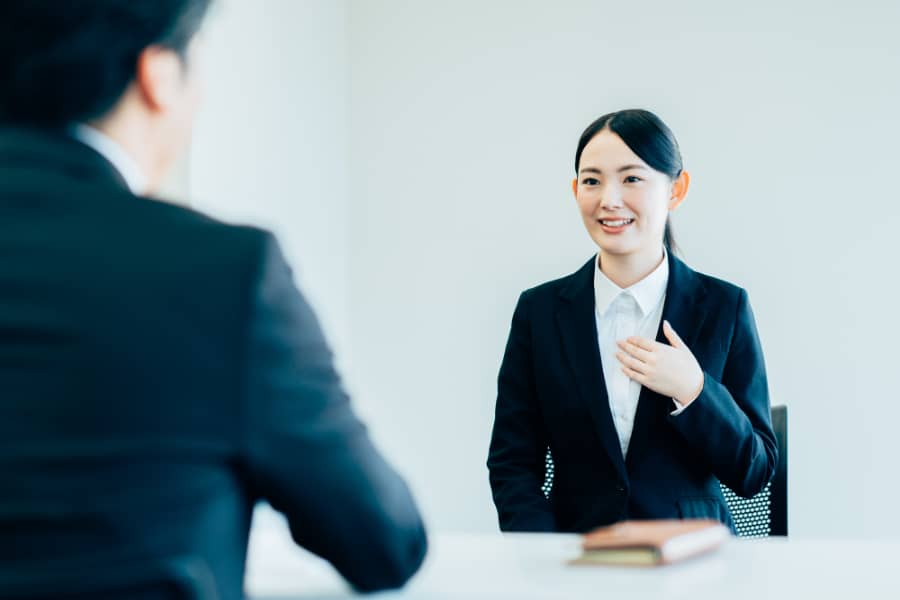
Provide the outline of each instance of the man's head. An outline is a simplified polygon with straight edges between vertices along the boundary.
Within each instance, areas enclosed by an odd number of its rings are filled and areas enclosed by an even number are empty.
[[[194,114],[201,97],[195,37],[213,0],[25,0],[0,3],[0,122],[58,130],[81,122],[93,125],[123,145],[141,165],[152,189],[158,185],[188,141]]]

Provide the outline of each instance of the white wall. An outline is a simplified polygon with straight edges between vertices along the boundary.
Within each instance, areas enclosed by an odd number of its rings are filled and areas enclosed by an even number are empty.
[[[346,3],[340,0],[220,0],[205,29],[206,100],[195,133],[190,162],[192,206],[228,220],[259,225],[275,231],[295,271],[296,278],[312,302],[337,353],[344,358],[349,345],[347,257],[348,216],[346,178],[348,132],[347,123],[349,74],[346,50]]]
[[[493,412],[495,380],[516,296],[525,287],[571,272],[593,252],[569,193],[574,147],[581,130],[593,118],[612,109],[639,106],[655,110],[674,129],[695,182],[687,202],[674,219],[685,259],[695,267],[749,288],[767,355],[773,401],[790,405],[791,529],[796,536],[900,536],[900,522],[889,519],[900,485],[894,464],[900,407],[893,397],[898,326],[890,315],[897,288],[889,262],[900,217],[893,177],[897,160],[900,43],[892,30],[900,15],[897,2],[861,2],[843,8],[815,2],[621,2],[569,1],[229,0],[209,31],[214,61],[207,112],[198,132],[190,169],[196,205],[221,215],[275,227],[337,348],[360,412],[368,419],[376,440],[410,480],[432,526],[440,529],[495,530],[496,523],[484,466]]]
[[[900,484],[896,474],[898,403],[895,398],[898,327],[892,308],[898,288],[890,264],[900,213],[896,189],[900,43],[893,30],[900,17],[897,2],[857,2],[844,7],[812,2],[605,2],[360,0],[350,4],[352,230],[350,238],[354,375],[379,437],[410,475],[436,527],[479,530],[496,528],[484,464],[492,419],[496,374],[516,296],[522,289],[573,271],[593,252],[569,191],[575,143],[583,127],[605,111],[637,106],[655,110],[676,132],[695,185],[675,220],[676,234],[689,264],[749,288],[767,355],[773,401],[790,406],[790,522],[793,534],[809,536],[900,536],[900,521],[890,519]]]
[[[206,100],[196,128],[189,163],[191,207],[231,221],[262,226],[275,232],[295,273],[295,278],[315,309],[344,372],[349,364],[348,214],[346,176],[348,144],[348,69],[346,30],[346,3],[342,0],[220,0],[205,29]],[[256,512],[255,527],[283,528],[282,519],[264,506]]]

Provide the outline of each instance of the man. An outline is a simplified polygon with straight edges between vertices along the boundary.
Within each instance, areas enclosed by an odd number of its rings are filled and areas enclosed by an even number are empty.
[[[314,313],[297,290],[275,238],[259,229],[226,225],[192,211],[150,199],[186,143],[200,95],[200,45],[195,39],[211,0],[30,0],[0,3],[0,527],[0,596],[72,594],[138,596],[122,590],[185,573],[209,595],[227,599],[241,598],[247,538],[254,503],[263,499],[287,516],[294,541],[325,558],[359,591],[401,586],[418,569],[426,549],[424,527],[406,485],[375,450],[344,393]]]

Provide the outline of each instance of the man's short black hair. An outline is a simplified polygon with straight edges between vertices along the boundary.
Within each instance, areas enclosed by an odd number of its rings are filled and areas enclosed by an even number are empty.
[[[138,57],[146,47],[156,45],[172,49],[184,57],[190,42],[201,26],[212,0],[0,0],[0,122],[52,127],[87,121],[104,115],[118,102],[135,75]]]

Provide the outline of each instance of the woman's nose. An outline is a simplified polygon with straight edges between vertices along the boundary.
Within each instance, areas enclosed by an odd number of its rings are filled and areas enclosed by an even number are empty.
[[[622,208],[624,206],[621,195],[612,190],[607,190],[601,198],[601,208],[608,210],[613,210]]]

